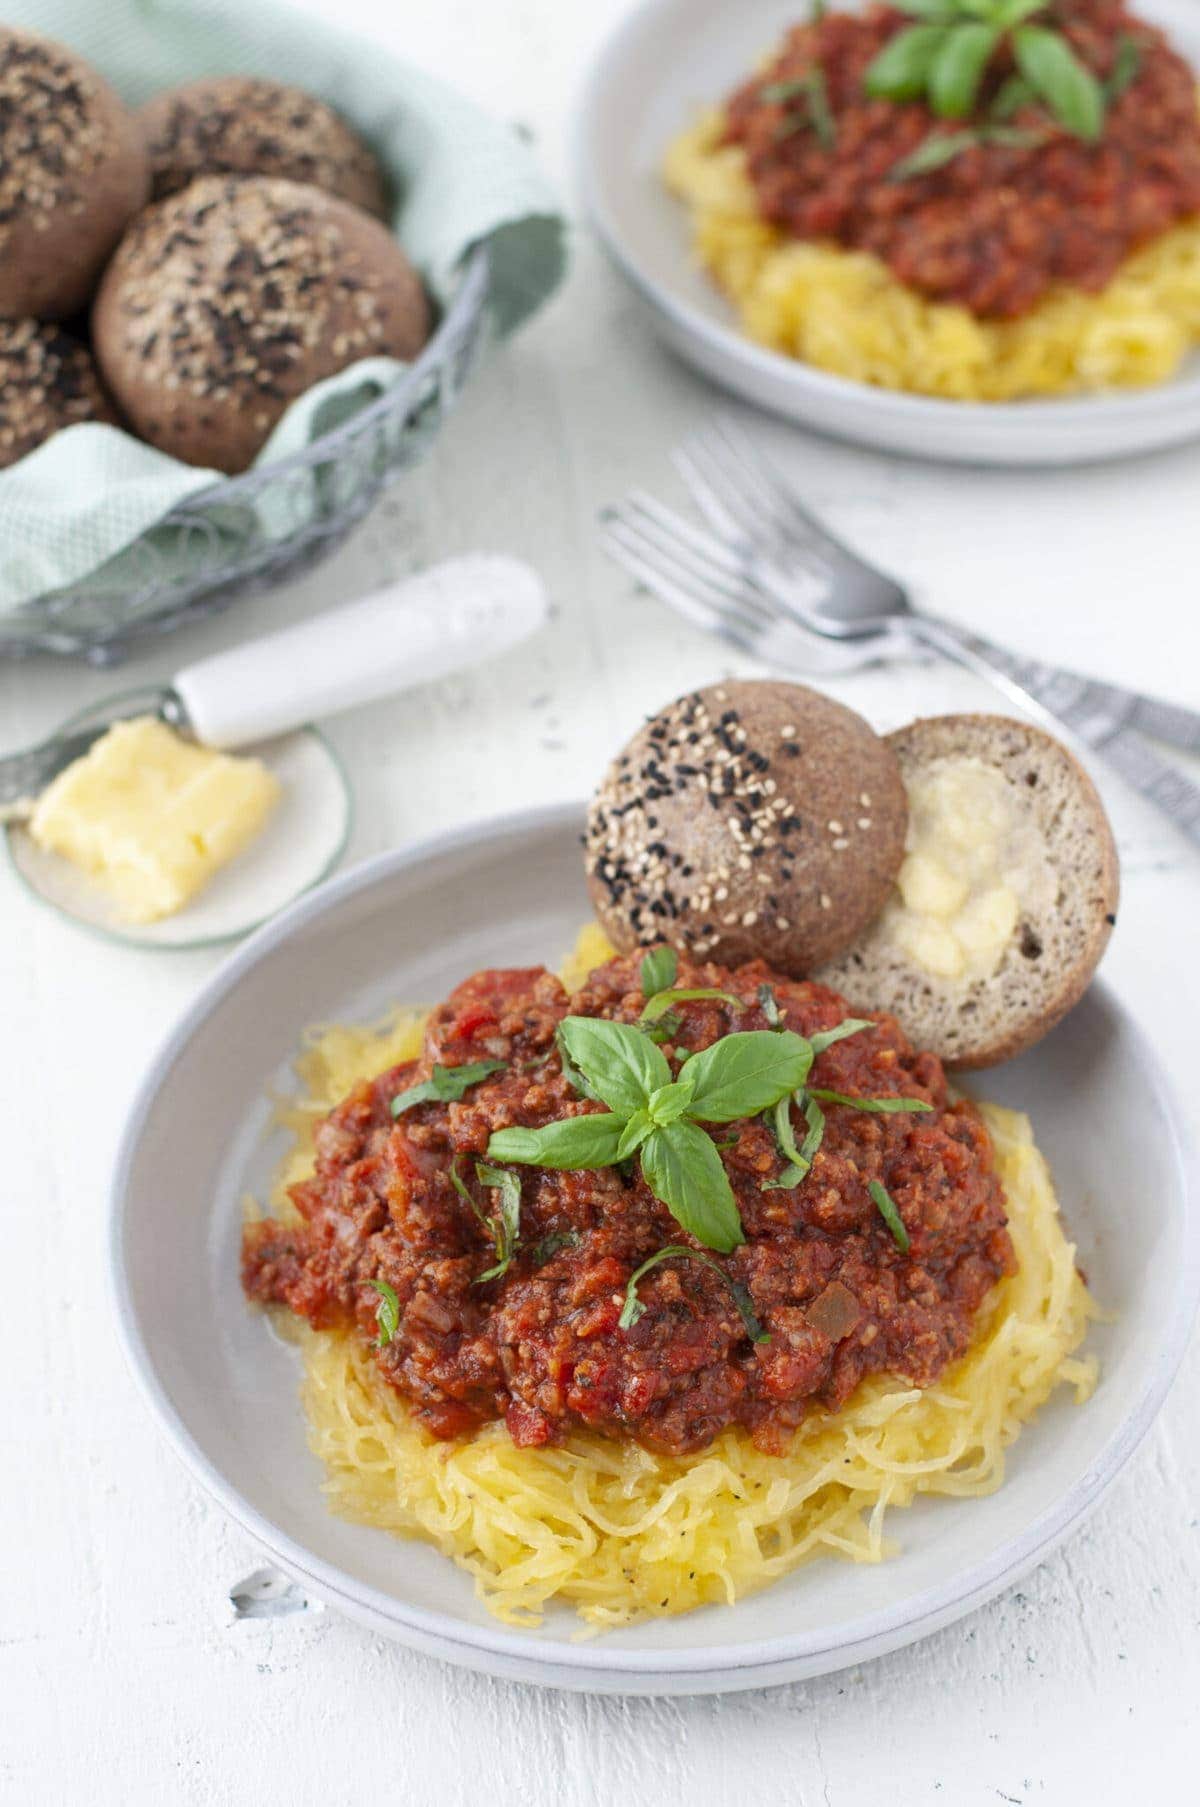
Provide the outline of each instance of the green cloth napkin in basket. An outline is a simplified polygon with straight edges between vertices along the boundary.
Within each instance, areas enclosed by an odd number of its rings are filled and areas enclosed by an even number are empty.
[[[462,257],[485,240],[492,256],[489,301],[493,327],[502,334],[514,329],[552,293],[564,272],[564,221],[532,155],[511,127],[486,117],[446,85],[368,42],[262,0],[10,0],[4,22],[57,37],[94,63],[130,104],[138,105],[163,88],[206,75],[242,72],[270,75],[318,93],[365,136],[388,169],[397,195],[392,227],[439,300],[451,294]],[[0,476],[0,616],[96,571],[152,527],[171,507],[214,482],[215,474],[187,466],[110,427],[87,424],[60,433]],[[396,361],[373,358],[327,380],[292,404],[259,457],[262,464],[301,448],[329,421],[374,398],[405,368]]]

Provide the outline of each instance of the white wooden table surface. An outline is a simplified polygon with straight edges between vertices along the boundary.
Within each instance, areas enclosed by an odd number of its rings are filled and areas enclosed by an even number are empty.
[[[0,1480],[0,1801],[22,1807],[46,1804],[408,1802],[684,1807],[735,1800],[838,1806],[1193,1802],[1200,1715],[1200,1353],[1195,1349],[1156,1428],[1094,1521],[1018,1590],[912,1650],[824,1680],[722,1699],[646,1701],[565,1696],[493,1682],[407,1653],[322,1610],[278,1620],[234,1620],[227,1591],[257,1564],[257,1551],[189,1482],[147,1416],[117,1349],[104,1281],[105,1176],[129,1097],[151,1049],[218,961],[214,954],[152,956],[101,945],[30,904],[0,870],[0,1119],[4,1126],[0,1319],[4,1467]],[[643,713],[690,685],[753,669],[636,595],[594,547],[593,510],[633,481],[672,492],[667,449],[711,396],[656,348],[618,283],[583,241],[567,291],[475,384],[426,468],[403,483],[339,555],[298,583],[159,647],[127,669],[141,678],[167,674],[175,662],[337,602],[419,562],[462,549],[492,547],[528,556],[544,571],[557,607],[551,631],[500,666],[334,724],[359,800],[351,860],[513,804],[581,796]],[[929,604],[1027,650],[1199,702],[1196,571],[1200,570],[1200,446],[1124,467],[1060,474],[990,474],[909,465],[763,424],[763,437],[843,534],[902,575]],[[566,180],[565,123],[580,61],[621,0],[463,0],[395,9],[374,0],[306,0],[450,75],[485,103],[534,129],[550,168]],[[1200,868],[1186,844],[1101,773],[1124,855],[1125,898],[1106,972],[1137,1006],[1193,1095]],[[114,679],[48,662],[0,669],[0,750],[33,738]],[[885,727],[920,711],[996,704],[975,681],[939,668],[859,676],[832,687]]]

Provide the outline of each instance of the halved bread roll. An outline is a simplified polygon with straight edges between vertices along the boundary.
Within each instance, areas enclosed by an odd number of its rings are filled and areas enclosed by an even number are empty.
[[[853,947],[811,975],[845,994],[853,1007],[893,1012],[913,1041],[958,1069],[989,1066],[1011,1058],[1041,1039],[1079,1000],[1101,958],[1115,920],[1119,888],[1118,858],[1108,818],[1091,779],[1066,747],[1035,727],[1000,716],[960,715],[919,720],[890,736],[909,796],[909,818],[905,858],[885,908]]]

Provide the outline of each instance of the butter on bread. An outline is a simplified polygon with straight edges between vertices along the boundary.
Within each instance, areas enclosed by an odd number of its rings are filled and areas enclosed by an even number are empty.
[[[1051,736],[1025,723],[998,716],[962,715],[918,720],[888,738],[899,762],[910,804],[906,852],[891,895],[878,917],[853,946],[811,975],[845,994],[853,1007],[893,1012],[916,1045],[936,1052],[950,1067],[971,1068],[994,1065],[1035,1044],[1079,1000],[1100,960],[1115,921],[1119,889],[1118,857],[1105,810],[1090,778],[1070,752]]]
[[[258,834],[281,795],[279,781],[259,760],[219,753],[184,740],[155,717],[141,717],[114,724],[87,752],[58,775],[37,802],[28,828],[36,844],[74,863],[106,892],[117,914],[127,923],[146,923],[177,912]]]

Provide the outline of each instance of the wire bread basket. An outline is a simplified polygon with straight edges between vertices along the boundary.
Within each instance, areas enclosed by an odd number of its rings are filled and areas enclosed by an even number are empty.
[[[138,637],[165,632],[232,603],[242,593],[270,585],[330,553],[401,471],[423,457],[465,385],[486,340],[488,325],[489,254],[479,245],[465,258],[460,282],[431,339],[414,363],[387,391],[290,456],[219,481],[178,503],[147,532],[101,567],[0,617],[0,657],[47,653],[84,658],[96,666],[120,662]]]

